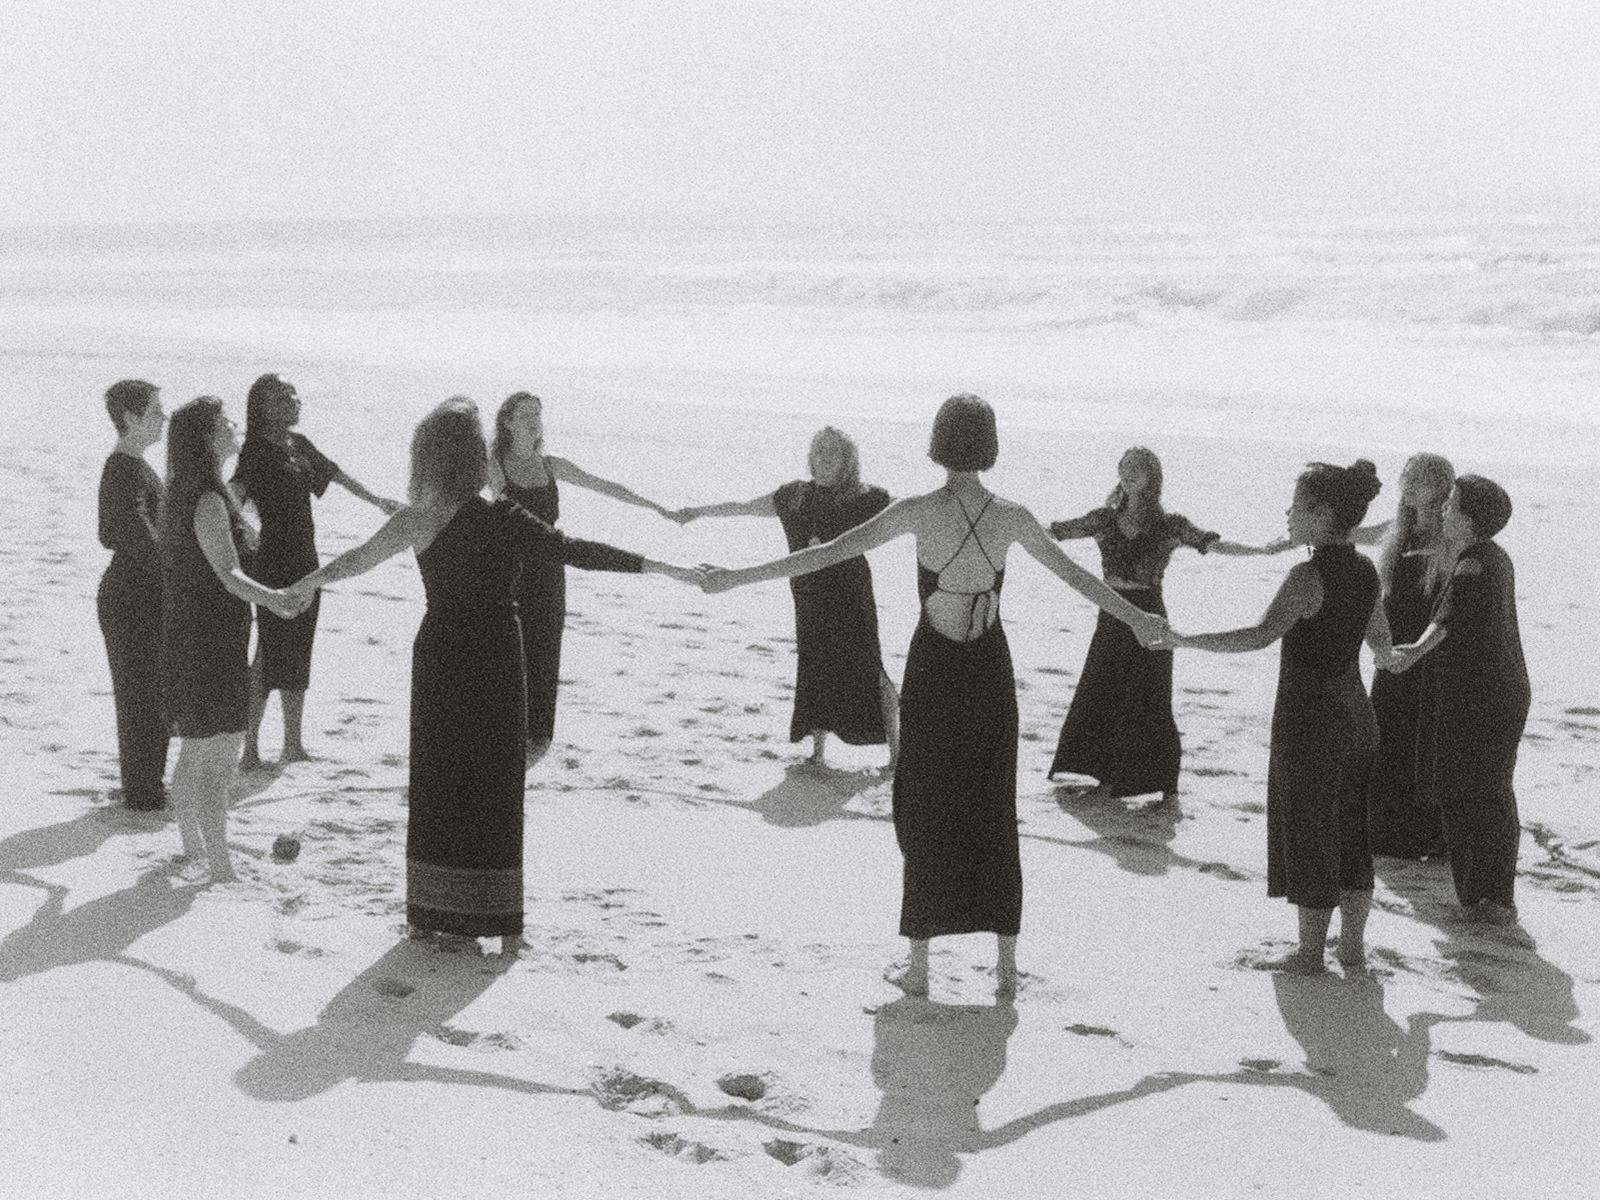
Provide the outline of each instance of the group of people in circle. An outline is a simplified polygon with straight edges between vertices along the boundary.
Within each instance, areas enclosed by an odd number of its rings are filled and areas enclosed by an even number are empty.
[[[1008,555],[1015,544],[1099,610],[1099,619],[1050,770],[1091,777],[1104,800],[1148,793],[1175,804],[1182,751],[1172,709],[1173,651],[1249,652],[1282,642],[1268,769],[1268,892],[1297,906],[1300,939],[1284,970],[1322,973],[1333,912],[1340,912],[1339,960],[1362,964],[1376,853],[1448,857],[1466,918],[1513,922],[1518,820],[1512,774],[1529,700],[1509,556],[1494,540],[1512,509],[1501,486],[1424,454],[1407,462],[1395,518],[1363,525],[1380,485],[1372,463],[1310,464],[1293,483],[1283,539],[1260,547],[1230,542],[1163,508],[1161,460],[1140,446],[1125,453],[1106,504],[1046,528],[1025,506],[994,494],[981,479],[1000,453],[994,409],[970,393],[949,397],[936,413],[927,455],[945,476],[931,491],[897,500],[862,481],[856,444],[831,426],[811,442],[810,476],[753,499],[669,509],[545,451],[540,399],[520,391],[501,404],[488,436],[476,404],[456,396],[425,415],[412,434],[407,503],[380,498],[345,473],[297,430],[301,402],[290,383],[268,374],[251,385],[243,446],[219,399],[203,395],[165,416],[157,387],[123,380],[105,394],[119,438],[100,483],[100,537],[113,554],[98,595],[116,702],[124,803],[161,809],[168,738],[180,740],[171,793],[185,856],[205,863],[213,881],[234,878],[225,825],[234,769],[260,764],[258,733],[266,695],[282,694],[287,760],[305,756],[300,725],[321,590],[407,550],[415,555],[427,599],[412,658],[406,883],[407,922],[416,937],[498,938],[514,954],[523,932],[523,800],[527,768],[544,755],[554,734],[567,568],[658,575],[713,593],[783,577],[793,581],[798,665],[791,740],[808,738],[820,763],[827,735],[891,748],[893,826],[904,861],[900,930],[911,949],[899,986],[926,994],[930,938],[978,931],[996,934],[998,990],[1015,994],[1023,893],[1017,819],[1018,713],[1011,655],[999,609]],[[710,517],[776,516],[790,552],[740,569],[666,562],[559,531],[559,483],[585,487],[683,523]],[[1169,624],[1161,583],[1172,553],[1185,545],[1202,553],[1262,555],[1307,548],[1256,623],[1212,633],[1182,634]],[[915,541],[919,614],[898,693],[883,667],[868,551],[906,535]],[[323,565],[317,558],[311,500],[336,481],[386,516],[369,539]],[[1057,543],[1090,536],[1099,544],[1104,579],[1079,566]],[[166,427],[166,481],[143,461]],[[1364,642],[1380,667],[1369,698],[1359,667]],[[251,606],[256,608],[257,654],[249,660]],[[1354,546],[1380,544],[1376,566]]]

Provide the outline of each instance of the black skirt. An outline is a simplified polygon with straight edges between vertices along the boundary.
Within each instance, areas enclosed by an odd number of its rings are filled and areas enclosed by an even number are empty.
[[[518,588],[518,615],[522,634],[527,696],[527,742],[537,745],[548,744],[554,738],[566,604],[566,578],[564,565],[559,562],[535,562],[524,565]]]
[[[518,935],[523,927],[523,845],[526,712],[521,634],[513,607],[507,604],[464,612],[428,612],[415,640],[413,659],[409,809],[407,840],[407,921],[414,928],[470,936]]]
[[[1071,773],[1090,776],[1115,797],[1177,790],[1181,758],[1181,741],[1172,710],[1173,652],[1145,650],[1127,624],[1101,611],[1048,774]],[[1160,589],[1118,589],[1118,594],[1143,611],[1167,615]]]
[[[924,619],[919,622],[909,650],[901,698],[901,752],[893,784],[893,815],[897,840],[905,861],[900,933],[911,939],[983,931],[1014,937],[1020,930],[1022,879],[1017,823],[1016,788],[1018,717],[1012,662],[1005,634],[998,622],[973,642],[960,643],[942,636]]]
[[[887,740],[881,700],[882,669],[877,614],[870,569],[864,558],[855,558],[810,576],[792,580],[796,624],[797,668],[791,741],[797,741],[817,730],[832,732],[848,745],[882,744]]]

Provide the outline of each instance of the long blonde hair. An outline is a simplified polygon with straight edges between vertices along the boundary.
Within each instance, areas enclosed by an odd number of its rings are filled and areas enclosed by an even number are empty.
[[[1106,506],[1116,513],[1120,513],[1131,506],[1137,524],[1141,532],[1149,528],[1153,522],[1160,521],[1165,515],[1161,500],[1164,481],[1163,468],[1158,456],[1145,446],[1134,446],[1126,450],[1118,460],[1119,475],[1123,466],[1132,460],[1147,480],[1147,487],[1136,496],[1128,494],[1120,480],[1107,497]]]
[[[1394,573],[1416,530],[1417,510],[1407,503],[1403,489],[1396,513],[1380,549],[1378,567],[1382,590],[1387,596],[1393,585]],[[1455,471],[1449,460],[1438,454],[1423,452],[1414,455],[1407,461],[1405,470],[1414,471],[1430,493],[1436,496],[1441,506],[1455,481]],[[1430,558],[1425,585],[1430,590],[1435,586],[1444,565],[1440,553],[1441,531],[1437,523],[1427,546],[1420,548],[1428,552]]]
[[[839,475],[827,486],[846,495],[853,494],[861,490],[859,452],[856,444],[850,436],[833,426],[825,426],[814,435],[808,453],[808,469],[820,453],[830,448],[837,451],[843,463]]]
[[[412,504],[436,503],[440,501],[463,502],[480,493],[487,480],[487,450],[480,413],[476,404],[467,397],[457,396],[446,400],[431,411],[416,426],[411,444],[411,466],[408,493]]]

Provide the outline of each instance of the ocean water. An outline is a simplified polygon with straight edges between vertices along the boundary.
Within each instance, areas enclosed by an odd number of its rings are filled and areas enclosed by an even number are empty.
[[[1425,440],[1513,459],[1593,455],[1600,422],[1600,209],[1513,215],[1384,216],[1269,225],[1143,226],[1040,220],[949,220],[651,216],[275,222],[0,230],[0,327],[90,329],[200,338],[311,357],[605,385],[620,380],[723,402],[910,413],[958,387],[1004,398],[1013,419],[1055,426],[1082,420],[1145,422],[1216,436],[1340,437],[1359,418],[1365,435],[1397,447]]]

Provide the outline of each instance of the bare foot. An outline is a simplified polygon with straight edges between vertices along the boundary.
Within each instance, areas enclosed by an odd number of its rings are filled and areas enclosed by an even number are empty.
[[[1320,957],[1314,957],[1300,949],[1281,959],[1265,961],[1260,965],[1262,969],[1308,977],[1313,977],[1327,974],[1326,965]]]
[[[923,997],[928,996],[929,984],[928,975],[925,969],[916,969],[909,967],[898,969],[892,968],[884,974],[885,980],[899,988],[908,996]]]
[[[526,945],[521,934],[500,936],[499,956],[503,959],[514,959]]]
[[[315,761],[314,757],[308,752],[304,746],[299,744],[291,746],[285,745],[280,761],[284,763],[305,762]]]

